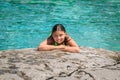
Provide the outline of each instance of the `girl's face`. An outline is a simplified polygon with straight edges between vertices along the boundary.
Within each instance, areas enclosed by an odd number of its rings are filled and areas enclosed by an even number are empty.
[[[63,43],[66,35],[67,34],[63,31],[55,31],[52,35],[53,38],[55,42],[57,42],[59,44]]]

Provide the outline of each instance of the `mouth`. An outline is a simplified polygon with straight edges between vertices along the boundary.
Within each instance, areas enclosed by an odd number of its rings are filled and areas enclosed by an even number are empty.
[[[63,41],[59,40],[56,42],[60,43]]]
[[[61,44],[64,42],[59,41],[56,43]]]

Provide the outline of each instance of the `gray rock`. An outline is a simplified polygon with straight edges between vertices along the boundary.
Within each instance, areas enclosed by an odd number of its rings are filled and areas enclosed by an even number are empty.
[[[102,49],[98,49],[90,48],[80,47],[81,51],[80,53],[73,53],[58,51],[57,50],[51,51],[37,51],[36,49],[32,48],[24,49],[12,50],[0,51],[0,80],[120,80],[120,52],[115,52],[107,50]]]

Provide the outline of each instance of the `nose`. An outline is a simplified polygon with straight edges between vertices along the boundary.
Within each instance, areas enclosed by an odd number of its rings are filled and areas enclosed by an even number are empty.
[[[60,39],[60,36],[58,36],[58,39]]]

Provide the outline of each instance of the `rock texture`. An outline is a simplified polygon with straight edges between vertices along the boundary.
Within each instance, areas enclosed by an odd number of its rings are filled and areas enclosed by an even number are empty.
[[[0,51],[0,80],[120,80],[120,52],[115,52],[102,49],[87,48],[81,47],[81,52],[79,53],[72,53],[59,51],[53,50],[55,51],[36,51],[36,49],[32,48],[26,49],[14,50]]]

